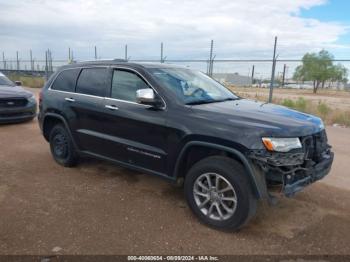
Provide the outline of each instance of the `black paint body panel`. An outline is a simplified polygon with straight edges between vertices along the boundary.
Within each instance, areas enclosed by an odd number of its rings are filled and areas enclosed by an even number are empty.
[[[323,128],[322,120],[316,117],[273,104],[266,104],[244,99],[208,104],[188,106],[181,103],[173,92],[162,86],[147,70],[153,67],[173,67],[165,64],[142,64],[114,61],[101,61],[75,64],[64,67],[51,77],[42,91],[43,102],[40,106],[39,122],[42,128],[47,115],[58,115],[63,118],[72,135],[78,150],[84,153],[121,163],[131,167],[173,179],[182,174],[177,174],[177,163],[181,163],[181,153],[188,144],[195,141],[210,146],[234,150],[232,154],[239,153],[250,174],[255,172],[251,162],[247,155],[250,150],[265,150],[261,141],[261,137],[301,137],[320,132]],[[97,67],[107,67],[112,71],[115,67],[135,72],[148,82],[162,99],[165,107],[156,109],[148,106],[118,100],[107,97],[96,97],[73,93],[50,90],[50,86],[59,72],[72,68]],[[119,110],[110,110],[104,106],[114,106]],[[75,102],[68,102],[64,98],[73,98]],[[260,181],[255,187],[262,187]],[[256,174],[251,174],[253,181]]]

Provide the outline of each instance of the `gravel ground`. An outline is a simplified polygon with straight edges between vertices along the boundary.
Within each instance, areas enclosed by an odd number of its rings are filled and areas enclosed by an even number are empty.
[[[97,160],[84,160],[75,168],[64,168],[56,164],[50,154],[48,145],[41,135],[36,120],[21,124],[0,126],[0,254],[134,254],[310,254],[350,254],[350,173],[347,165],[350,160],[350,129],[335,127],[329,127],[327,131],[336,155],[334,166],[329,177],[309,187],[292,199],[281,199],[274,208],[261,203],[257,215],[250,224],[237,233],[225,233],[211,229],[199,223],[186,205],[182,190],[159,178],[134,172]]]

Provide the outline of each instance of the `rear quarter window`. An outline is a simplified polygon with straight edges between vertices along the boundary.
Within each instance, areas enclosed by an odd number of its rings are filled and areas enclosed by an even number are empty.
[[[85,68],[87,69],[83,69],[79,77],[77,84],[76,91],[77,93],[91,95],[96,96],[105,97],[110,89],[110,73],[108,69],[106,68]]]
[[[76,83],[80,70],[81,69],[69,69],[61,72],[59,74],[54,81],[51,87],[51,89],[56,90],[70,92],[74,92]]]

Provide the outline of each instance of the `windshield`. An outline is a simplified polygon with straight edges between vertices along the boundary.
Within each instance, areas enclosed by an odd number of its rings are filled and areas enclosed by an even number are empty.
[[[3,85],[10,86],[14,86],[14,83],[5,76],[0,73],[0,86]]]
[[[153,76],[162,83],[166,87],[173,91],[177,96],[184,104],[191,105],[198,104],[219,102],[238,99],[234,94],[225,87],[209,77],[203,73],[195,71],[189,69],[175,68],[154,68],[150,70]]]

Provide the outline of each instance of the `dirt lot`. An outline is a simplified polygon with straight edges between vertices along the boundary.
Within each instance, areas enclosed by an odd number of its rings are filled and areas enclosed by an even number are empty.
[[[182,190],[173,186],[162,179],[129,171],[102,161],[85,160],[76,168],[64,168],[56,164],[51,157],[48,145],[41,135],[36,121],[23,124],[0,126],[0,254],[52,254],[54,249],[59,254],[227,254],[350,254],[350,172],[348,166],[350,159],[350,129],[335,127],[328,127],[329,140],[334,147],[336,157],[333,170],[326,179],[311,186],[292,199],[283,199],[274,207],[263,205],[259,207],[258,216],[246,227],[237,233],[225,233],[213,230],[199,223],[190,211],[185,202]]]

